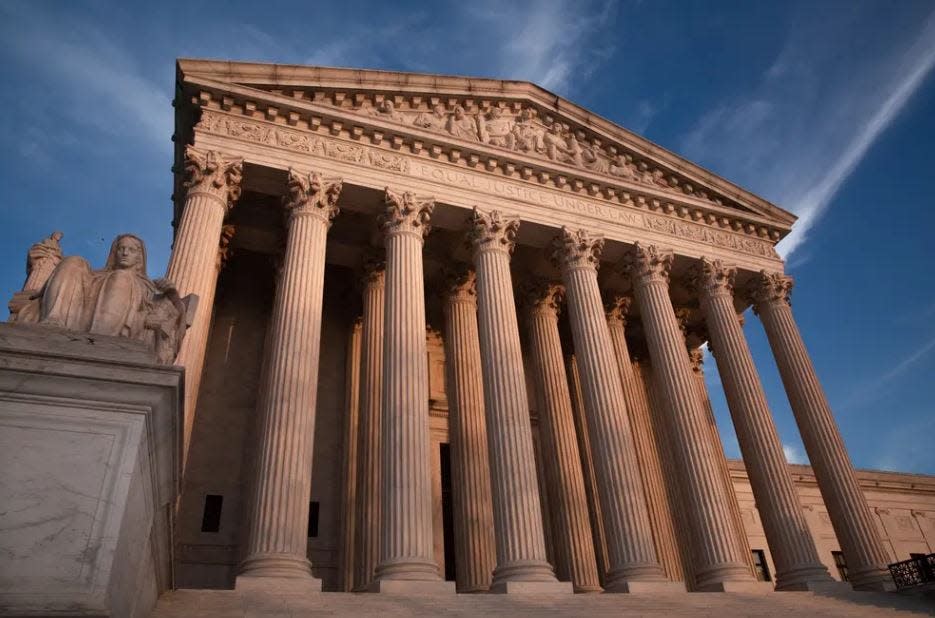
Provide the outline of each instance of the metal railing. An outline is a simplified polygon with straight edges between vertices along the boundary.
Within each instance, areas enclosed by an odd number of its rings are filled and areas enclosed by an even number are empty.
[[[890,564],[888,567],[898,590],[935,583],[935,552],[928,555]]]

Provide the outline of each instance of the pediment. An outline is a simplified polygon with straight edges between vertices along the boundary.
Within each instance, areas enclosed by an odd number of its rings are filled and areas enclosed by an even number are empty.
[[[502,168],[517,176],[614,198],[622,202],[635,202],[701,222],[753,233],[774,243],[787,233],[796,216],[617,125],[528,82],[364,70],[183,59],[179,61],[179,84],[188,89],[196,100],[212,99],[226,110],[237,106],[255,118],[285,117],[290,125],[302,114],[289,108],[296,105],[321,111],[332,118],[316,117],[315,122],[330,122],[332,126],[367,125],[369,132],[407,142],[414,152],[424,151],[488,170]],[[352,126],[353,131],[364,131],[363,126]]]

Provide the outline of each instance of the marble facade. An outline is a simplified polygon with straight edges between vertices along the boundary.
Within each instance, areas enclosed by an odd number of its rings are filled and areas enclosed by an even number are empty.
[[[899,515],[881,519],[891,497],[868,493],[868,475],[853,469],[790,309],[792,282],[774,248],[794,224],[795,216],[587,111],[528,83],[387,72],[180,59],[177,72],[174,243],[167,276],[181,294],[199,297],[176,362],[185,369],[182,482],[174,529],[175,586],[185,588],[244,588],[270,582],[296,589],[407,593],[496,592],[609,592],[809,590],[841,579],[829,552],[842,551],[854,589],[888,589],[887,563],[917,549],[935,550],[932,526],[909,540]],[[814,471],[787,465],[740,317],[751,306],[766,331]],[[701,379],[698,347],[710,341],[745,460],[726,462]],[[911,518],[935,521],[935,483],[928,483]],[[772,585],[757,581],[751,550],[761,550],[773,575]]]

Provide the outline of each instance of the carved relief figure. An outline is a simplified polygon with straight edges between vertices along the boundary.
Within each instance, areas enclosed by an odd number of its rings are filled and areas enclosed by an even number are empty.
[[[542,152],[546,149],[543,141],[544,129],[535,122],[535,113],[533,109],[529,108],[525,108],[520,113],[518,122],[514,126],[513,131],[516,149],[525,152]]]
[[[396,111],[393,103],[390,99],[385,99],[374,108],[369,111],[371,115],[396,122],[404,122],[405,120],[402,114]]]
[[[422,112],[416,117],[413,123],[416,126],[440,132],[446,130],[448,122],[448,115],[444,104],[436,104],[430,113]]]
[[[478,132],[477,125],[474,119],[466,114],[464,108],[459,105],[454,108],[453,113],[448,120],[447,130],[452,135],[459,138],[475,141],[478,141]]]
[[[63,232],[55,231],[47,238],[32,245],[27,253],[27,278],[22,291],[37,291],[43,287],[54,269],[62,261],[62,253],[60,242],[63,237]]]
[[[514,124],[511,118],[503,116],[502,111],[499,107],[492,107],[486,114],[480,117],[480,130],[481,140],[488,144],[509,149],[514,149],[515,145],[515,137],[513,133],[513,128]]]
[[[567,149],[566,139],[564,135],[564,130],[561,124],[557,121],[550,124],[548,131],[544,136],[543,140],[546,154],[550,160],[565,162],[569,160]]]
[[[632,157],[628,154],[619,154],[610,164],[609,169],[609,173],[614,176],[634,180],[639,180],[639,175],[635,165],[632,161]]]
[[[83,257],[70,256],[61,260],[49,277],[42,290],[25,305],[16,317],[16,321],[22,323],[36,323],[100,335],[116,336],[145,341],[151,345],[160,363],[169,364],[174,361],[197,298],[192,296],[181,299],[173,284],[165,280],[150,281],[146,273],[146,256],[144,242],[135,235],[123,234],[114,239],[104,269],[94,271]]]

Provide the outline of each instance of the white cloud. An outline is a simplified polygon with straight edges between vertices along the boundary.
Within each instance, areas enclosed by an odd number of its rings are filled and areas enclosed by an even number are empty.
[[[586,79],[596,65],[592,61],[608,57],[613,50],[610,44],[603,44],[594,36],[611,18],[614,8],[613,2],[606,2],[597,8],[568,0],[557,0],[552,2],[486,3],[467,5],[467,11],[481,26],[480,31],[492,34],[494,49],[489,50],[488,57],[501,59],[497,72],[500,77],[531,81],[547,89],[566,94],[574,88],[578,80]]]
[[[146,78],[130,53],[113,42],[113,38],[90,24],[76,19],[63,24],[38,11],[34,12],[24,5],[6,6],[0,13],[6,22],[0,33],[0,47],[6,47],[15,57],[43,80],[55,84],[56,112],[64,114],[75,124],[113,137],[124,139],[142,138],[149,147],[162,153],[170,153],[173,122],[170,92]],[[35,126],[30,129],[35,136],[43,132],[43,127]],[[44,146],[35,143],[32,148],[40,152]]]
[[[797,447],[787,443],[783,443],[782,448],[786,461],[791,464],[809,464],[809,461],[805,453]]]
[[[728,98],[701,117],[682,142],[683,152],[800,216],[793,232],[779,244],[779,252],[788,258],[801,247],[831,201],[879,137],[890,126],[935,65],[935,12],[923,21],[915,33],[903,33],[898,41],[869,40],[854,48],[855,33],[848,30],[847,20],[837,24],[798,23],[776,59],[750,91],[728,93]],[[841,49],[852,50],[842,57]]]

